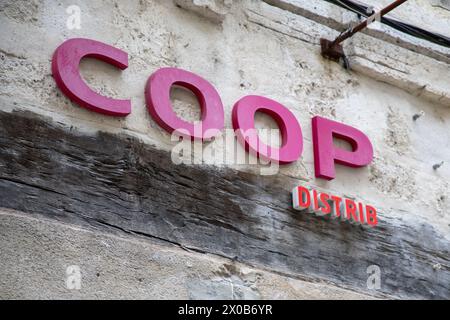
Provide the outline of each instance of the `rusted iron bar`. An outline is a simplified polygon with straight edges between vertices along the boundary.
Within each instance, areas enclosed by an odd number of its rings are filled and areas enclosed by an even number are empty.
[[[321,48],[321,52],[323,56],[327,58],[338,62],[341,58],[345,58],[345,56],[341,43],[352,36],[356,33],[362,30],[368,26],[372,22],[380,19],[384,15],[391,11],[408,0],[397,0],[392,3],[378,12],[376,12],[358,25],[347,30],[337,37],[335,40],[331,41],[324,38],[320,38]]]

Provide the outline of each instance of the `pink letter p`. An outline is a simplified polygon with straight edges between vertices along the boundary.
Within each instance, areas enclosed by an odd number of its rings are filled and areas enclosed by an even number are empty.
[[[359,130],[350,126],[324,118],[317,116],[312,119],[312,126],[314,153],[315,171],[315,177],[331,180],[335,178],[335,162],[339,164],[346,165],[352,167],[361,167],[369,164],[373,158],[373,147],[367,136]],[[344,140],[351,144],[353,151],[348,151],[340,148],[336,148],[333,143],[333,137]]]

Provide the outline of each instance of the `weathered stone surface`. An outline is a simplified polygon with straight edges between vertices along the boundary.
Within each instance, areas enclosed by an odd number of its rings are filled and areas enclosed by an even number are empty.
[[[431,4],[436,7],[444,8],[445,9],[450,11],[450,0],[433,0]]]
[[[56,126],[31,114],[0,112],[0,207],[11,208],[32,214],[39,214],[62,221],[119,233],[128,233],[162,241],[195,251],[214,254],[241,262],[308,279],[321,279],[361,292],[366,292],[367,267],[374,264],[380,266],[382,273],[381,294],[412,298],[449,298],[450,274],[450,248],[448,240],[425,221],[409,219],[407,214],[400,216],[381,213],[379,227],[366,229],[297,212],[291,209],[290,189],[299,182],[285,176],[258,176],[233,170],[172,164],[169,153],[144,145],[135,138],[104,133],[93,136],[82,135]],[[243,294],[251,297],[251,291]]]
[[[375,79],[391,84],[446,107],[450,106],[450,83],[448,79],[434,80],[437,74],[450,74],[450,48],[433,44],[427,41],[410,36],[378,23],[378,27],[373,25],[354,36],[345,42],[345,51],[352,69]],[[314,3],[295,0],[265,0],[257,6],[247,8],[249,21],[259,24],[274,31],[293,37],[308,43],[318,45],[321,37],[332,39],[336,38],[339,33],[347,29],[351,25],[359,22],[356,14],[349,14],[347,10],[338,7],[332,4],[324,3],[319,6]],[[446,20],[442,19],[438,23],[447,24]],[[450,14],[446,15],[450,18]]]
[[[27,214],[1,208],[0,213],[0,240],[3,246],[0,252],[0,299],[243,299],[247,298],[268,299],[370,299],[374,297],[342,289],[324,282],[309,282],[246,266],[244,264],[215,256],[182,249],[166,243],[158,243],[145,237],[132,236],[122,233],[118,236],[92,228],[82,229],[74,225],[63,224],[37,215],[33,217]],[[69,266],[79,268],[80,287],[66,286],[70,278],[79,275],[72,272],[67,273]]]
[[[296,0],[263,0],[265,3],[319,23],[341,32],[347,29],[350,25],[354,25],[360,22],[364,18],[351,11],[326,1],[318,2]],[[388,16],[446,36],[450,36],[447,26],[450,13],[440,9],[436,10],[435,7],[444,8],[437,0],[435,4],[426,0],[420,0],[405,3],[396,10],[390,12]],[[374,23],[360,32],[366,34],[376,39],[382,40],[387,42],[423,55],[428,56],[440,61],[450,63],[450,48],[444,47],[422,39],[412,36],[389,27],[383,24]],[[377,11],[391,3],[391,0],[365,0],[363,3],[367,5],[372,5]]]
[[[222,22],[225,16],[230,10],[233,0],[175,0],[175,2],[178,6],[196,13],[202,16],[217,22]]]

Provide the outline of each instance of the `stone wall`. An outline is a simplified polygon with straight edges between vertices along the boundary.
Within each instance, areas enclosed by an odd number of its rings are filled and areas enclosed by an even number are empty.
[[[324,1],[274,0],[259,1],[203,0],[153,1],[94,1],[73,3],[69,1],[3,1],[0,5],[0,124],[0,220],[0,236],[6,249],[1,251],[0,298],[134,297],[138,298],[449,298],[450,276],[449,250],[450,104],[450,50],[376,24],[345,43],[351,71],[320,57],[319,37],[333,38],[358,17]],[[302,125],[305,149],[299,161],[281,167],[278,175],[260,176],[254,166],[201,165],[181,166],[171,163],[170,151],[175,144],[147,113],[144,96],[144,84],[151,73],[163,66],[176,66],[199,74],[216,86],[225,106],[225,128],[231,128],[231,110],[235,101],[248,94],[258,94],[277,100],[292,111]],[[92,88],[110,97],[132,99],[132,113],[125,118],[106,117],[75,105],[59,91],[51,75],[50,64],[53,51],[65,38],[84,37],[104,42],[129,52],[129,67],[123,71],[93,59],[82,61],[82,76]],[[310,117],[319,115],[354,126],[365,132],[373,143],[375,157],[372,164],[359,170],[338,165],[336,179],[329,181],[314,178]],[[370,203],[380,209],[380,226],[369,230],[299,213],[290,208],[290,189],[300,182]],[[449,36],[450,11],[431,1],[410,1],[398,8],[392,16]],[[175,89],[172,96],[175,112],[188,121],[199,119],[199,105],[187,91]],[[67,265],[80,265],[83,277],[81,290],[67,290],[65,281]],[[81,29],[68,29],[66,8],[75,3],[81,10]],[[367,266],[376,265],[381,269],[381,289],[367,289]],[[256,120],[259,127],[275,126],[268,117],[258,115]],[[414,122],[412,116],[423,111],[424,115]],[[443,161],[444,165],[435,171],[432,166]],[[220,153],[220,146],[211,144]]]

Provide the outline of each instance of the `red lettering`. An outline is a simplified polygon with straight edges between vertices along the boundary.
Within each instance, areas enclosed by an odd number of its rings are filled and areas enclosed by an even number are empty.
[[[354,201],[349,199],[345,199],[346,217],[346,219],[352,222],[358,222],[358,218],[356,214],[356,205]]]
[[[331,197],[335,205],[335,217],[340,217],[341,213],[340,210],[340,206],[342,199],[341,197],[332,195]]]
[[[320,196],[320,200],[322,203],[324,207],[321,207],[321,211],[325,214],[329,214],[331,211],[331,207],[328,201],[329,201],[330,196],[329,195],[325,193],[321,193]]]
[[[363,205],[362,203],[358,203],[359,220],[361,224],[363,224],[365,220],[364,215],[364,210]]]
[[[367,205],[366,208],[366,214],[367,220],[366,218],[367,223],[371,226],[375,226],[378,224],[377,217],[377,213],[375,208],[369,205]]]
[[[293,203],[294,209],[301,210],[308,208],[311,204],[311,198],[310,193],[308,189],[302,186],[297,186],[299,187],[294,188],[292,193],[293,197]]]
[[[299,203],[301,207],[307,208],[310,206],[311,202],[309,190],[304,187],[299,187]],[[305,199],[304,201],[302,195],[304,195]]]
[[[313,190],[313,210],[316,211],[319,209],[318,198],[318,194],[316,190]]]

